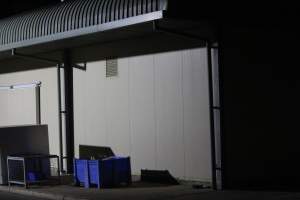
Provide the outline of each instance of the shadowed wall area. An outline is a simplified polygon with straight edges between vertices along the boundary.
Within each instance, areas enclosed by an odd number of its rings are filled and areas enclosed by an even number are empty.
[[[272,27],[257,27],[247,28],[239,26],[228,26],[222,30],[221,57],[223,76],[224,114],[223,123],[224,127],[223,146],[225,184],[226,188],[251,188],[286,189],[299,188],[300,184],[299,179],[300,175],[299,171],[300,163],[298,157],[300,152],[299,145],[299,96],[300,82],[298,74],[299,58],[298,52],[299,40],[297,31],[286,25],[279,24]]]

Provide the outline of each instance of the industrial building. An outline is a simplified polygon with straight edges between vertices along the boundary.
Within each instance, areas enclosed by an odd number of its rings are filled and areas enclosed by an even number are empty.
[[[38,1],[24,10],[13,9],[5,11],[0,20],[0,85],[3,89],[0,93],[0,127],[35,124],[48,124],[50,153],[60,155],[62,166],[61,170],[72,174],[73,158],[79,156],[79,145],[100,146],[110,146],[117,155],[132,157],[132,175],[140,175],[140,169],[161,170],[169,170],[172,175],[180,180],[210,183],[214,189],[243,189],[298,188],[299,184],[298,162],[295,158],[299,152],[296,142],[298,138],[295,134],[298,130],[295,113],[284,108],[283,104],[297,104],[297,98],[294,94],[299,86],[299,79],[286,72],[298,73],[291,67],[297,63],[294,49],[297,43],[297,31],[292,28],[293,21],[285,21],[276,16],[276,11],[265,18],[263,7],[253,16],[251,12],[238,12],[239,20],[233,12],[223,12],[220,5],[214,13],[204,9],[200,14],[196,3],[179,1],[157,0],[85,0],[62,1]],[[204,8],[212,6],[214,2],[203,4]],[[283,37],[285,42],[274,42]],[[292,8],[290,14],[294,13]]]

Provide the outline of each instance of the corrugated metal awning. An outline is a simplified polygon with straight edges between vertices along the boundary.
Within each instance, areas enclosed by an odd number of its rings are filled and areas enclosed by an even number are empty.
[[[166,9],[166,0],[139,1],[127,0],[80,0],[74,1],[66,1],[66,2],[49,8],[45,8],[4,19],[0,21],[0,41],[1,49],[5,49],[5,46],[15,44],[23,41],[34,40],[45,37],[81,29],[90,28],[94,26],[132,17]]]
[[[167,6],[167,0],[135,0],[76,0],[74,1],[68,1],[51,7],[47,7],[31,12],[24,13],[19,15],[4,19],[0,21],[0,51],[8,49],[22,47],[27,45],[55,39],[71,37],[81,34],[85,34],[95,32],[101,30],[100,25],[150,13],[166,10]]]
[[[62,3],[23,13],[0,20],[0,59],[9,58],[9,60],[2,62],[7,65],[12,65],[11,51],[15,48],[19,52],[25,53],[31,55],[40,55],[61,60],[61,50],[67,48],[72,49],[74,61],[93,60],[107,57],[126,56],[142,53],[153,52],[162,48],[163,51],[170,49],[176,49],[174,45],[181,42],[168,41],[173,37],[164,38],[159,35],[154,33],[153,26],[153,22],[160,22],[162,26],[178,29],[179,28],[189,31],[193,28],[199,28],[199,24],[194,22],[189,23],[171,19],[167,17],[168,9],[168,4],[176,1],[160,0],[69,0]],[[196,46],[194,41],[185,42],[180,44],[180,48],[186,44],[188,46]],[[19,65],[24,62],[14,62],[14,65]]]

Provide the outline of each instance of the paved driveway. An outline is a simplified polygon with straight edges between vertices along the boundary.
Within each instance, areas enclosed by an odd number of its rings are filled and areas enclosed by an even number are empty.
[[[29,196],[24,196],[16,194],[9,193],[5,192],[0,192],[0,200],[45,200],[43,199],[37,198]]]
[[[31,196],[25,196],[4,192],[0,192],[0,200],[45,200],[45,195],[54,194],[51,196],[52,200],[55,196],[59,200],[64,199],[61,197],[67,197],[70,199],[78,199],[101,200],[120,200],[118,199],[127,200],[300,200],[300,193],[290,192],[252,191],[228,191],[218,192],[207,190],[195,190],[190,187],[182,186],[161,187],[145,188],[140,188],[106,189],[99,190],[95,189],[88,189],[66,186],[39,188],[25,191],[30,192],[37,191],[36,195],[39,194],[44,195],[43,199]],[[19,190],[24,192],[21,186]]]

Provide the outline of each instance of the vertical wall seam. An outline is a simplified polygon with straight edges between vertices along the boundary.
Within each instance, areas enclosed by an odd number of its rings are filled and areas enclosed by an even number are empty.
[[[129,155],[132,155],[132,148],[133,144],[132,137],[133,139],[132,134],[132,126],[131,122],[132,124],[131,113],[131,100],[130,79],[131,75],[130,77],[130,60],[131,58],[126,59],[128,60],[127,65],[128,63],[128,115],[129,131]]]
[[[153,97],[154,113],[154,122],[155,144],[155,168],[158,169],[158,136],[157,115],[157,109],[156,92],[156,68],[155,55],[152,55],[153,61]]]
[[[104,115],[105,125],[105,134],[106,144],[110,145],[109,144],[109,140],[108,136],[109,134],[108,123],[108,119],[107,102],[107,78],[103,77],[104,91],[104,113],[105,117]],[[101,62],[105,64],[103,65],[104,71],[104,75],[102,76],[105,76],[106,72],[106,66],[105,61]]]
[[[185,51],[181,52],[181,86],[182,104],[182,128],[183,150],[184,148],[183,152],[184,166],[183,177],[185,180],[186,176],[186,156],[185,133],[185,113],[184,102],[185,104],[184,97],[184,68],[183,70],[184,64],[184,52]],[[190,52],[189,50],[188,52]]]
[[[85,92],[85,97],[88,97],[88,91],[86,87],[87,87],[87,77],[86,79],[88,72],[88,67],[87,65],[86,71],[87,72],[83,73],[84,80],[84,84],[85,88],[86,88],[84,92]],[[88,132],[87,129],[87,124],[85,120],[84,130],[86,134]],[[86,136],[84,140],[85,144],[88,144],[88,139]],[[83,109],[84,111],[84,116],[87,116],[86,112],[87,110],[88,109]],[[84,101],[87,101],[85,100],[89,98],[84,98]]]

